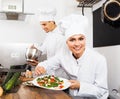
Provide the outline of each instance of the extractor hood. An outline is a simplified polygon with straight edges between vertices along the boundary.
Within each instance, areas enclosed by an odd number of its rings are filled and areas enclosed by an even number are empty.
[[[28,14],[29,13],[24,13],[24,0],[1,0],[1,6],[0,4],[1,8],[0,15],[1,15],[0,19],[15,20],[24,20],[25,16],[28,15],[32,15],[30,13]]]

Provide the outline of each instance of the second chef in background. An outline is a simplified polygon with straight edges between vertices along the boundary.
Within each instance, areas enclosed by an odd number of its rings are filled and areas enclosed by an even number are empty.
[[[55,54],[60,52],[61,50],[62,48],[63,50],[63,46],[64,42],[63,44],[64,38],[63,33],[61,32],[59,27],[57,25],[55,21],[55,17],[57,12],[55,8],[42,8],[44,9],[39,9],[37,15],[39,19],[40,25],[46,34],[47,34],[46,37],[41,46],[38,46],[40,47],[33,45],[29,47],[31,47],[39,49],[42,53],[42,55],[47,55],[47,59],[51,58],[51,57],[55,56]],[[38,63],[39,62],[35,60],[31,62],[29,61],[27,62],[30,64],[36,66]],[[55,68],[51,68],[49,73],[55,74],[54,73]]]

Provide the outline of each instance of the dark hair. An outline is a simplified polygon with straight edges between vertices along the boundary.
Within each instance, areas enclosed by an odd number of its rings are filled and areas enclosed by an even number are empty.
[[[55,24],[57,23],[54,21],[47,21],[49,22],[53,22]]]

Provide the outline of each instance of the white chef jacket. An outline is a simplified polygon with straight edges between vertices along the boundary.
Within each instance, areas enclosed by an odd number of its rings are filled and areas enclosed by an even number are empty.
[[[52,57],[58,52],[60,52],[63,47],[62,48],[63,44],[64,37],[58,27],[57,27],[51,32],[47,33],[47,37],[45,39],[43,43],[39,48],[40,51],[42,51],[42,54],[46,54],[47,55],[47,59]]]
[[[86,48],[84,53],[80,58],[76,60],[73,56],[71,52],[67,50],[58,55],[55,56],[50,59],[45,61],[38,64],[38,66],[43,66],[47,69],[46,70],[51,67],[61,66],[71,77],[70,79],[75,79],[73,78],[74,76],[77,78],[74,78],[80,82],[80,89],[78,90],[70,90],[70,94],[76,96],[87,96],[92,95],[96,97],[98,98],[96,99],[107,99],[108,95],[107,77],[107,66],[105,57],[100,54],[99,53],[88,48]]]

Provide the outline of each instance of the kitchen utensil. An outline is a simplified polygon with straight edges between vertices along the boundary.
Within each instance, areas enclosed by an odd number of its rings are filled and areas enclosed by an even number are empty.
[[[29,47],[31,48],[27,48],[25,55],[27,61],[39,60],[38,59],[38,57],[41,56],[41,51],[34,47]]]
[[[106,23],[107,23],[112,26],[117,28],[120,27],[120,9],[119,11],[120,7],[120,3],[119,0],[108,0],[104,3],[103,4],[102,8],[101,12],[102,10],[101,16],[103,17],[101,17],[103,22]]]

